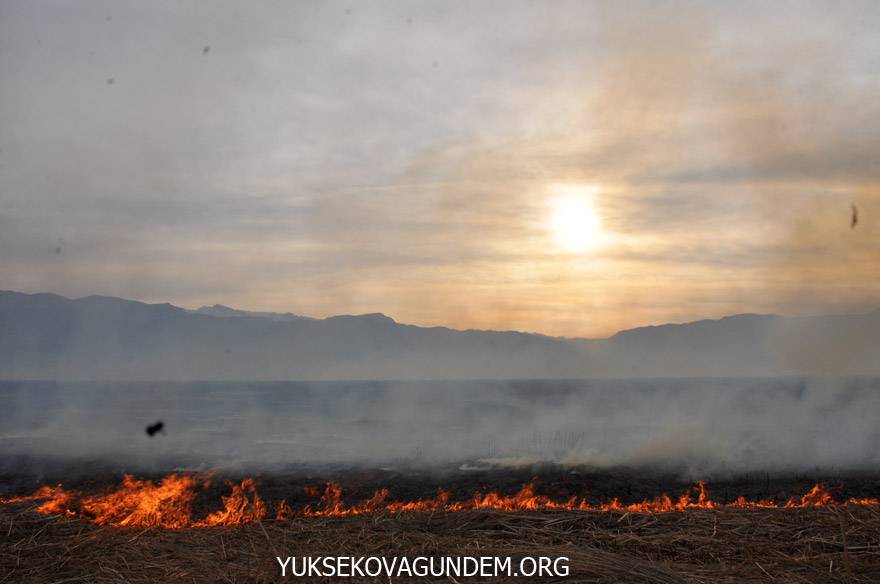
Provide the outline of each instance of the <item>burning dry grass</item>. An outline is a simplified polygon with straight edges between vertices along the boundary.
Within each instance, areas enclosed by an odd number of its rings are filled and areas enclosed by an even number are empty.
[[[279,495],[291,495],[289,487],[264,500],[252,478],[219,485],[208,475],[170,475],[155,481],[126,476],[119,485],[85,489],[45,486],[28,495],[2,499],[0,509],[0,582],[128,582],[272,582],[281,574],[275,556],[353,555],[358,556],[567,556],[571,570],[568,582],[706,583],[743,582],[880,582],[880,501],[873,498],[837,498],[819,484],[801,495],[771,499],[727,498],[716,502],[702,481],[675,497],[662,495],[633,503],[568,496],[557,499],[537,493],[533,482],[507,495],[491,490],[458,499],[442,489],[435,497],[394,500],[384,487],[362,500],[347,501],[337,483],[302,487],[291,505]],[[218,488],[227,489],[217,502]]]
[[[283,498],[274,505],[273,518],[280,521],[295,518],[343,517],[384,513],[422,512],[447,513],[486,510],[511,512],[564,510],[568,511],[621,512],[651,514],[703,509],[746,509],[805,508],[831,506],[879,506],[880,498],[850,498],[839,502],[819,483],[802,496],[789,498],[782,503],[769,499],[749,500],[742,496],[730,502],[717,502],[712,499],[704,482],[700,481],[674,499],[665,494],[639,502],[624,504],[617,498],[593,503],[585,497],[571,496],[561,500],[538,494],[533,481],[524,485],[514,494],[504,495],[494,491],[486,493],[476,492],[468,499],[453,501],[449,492],[441,488],[435,497],[402,501],[390,500],[388,488],[379,488],[369,499],[349,505],[343,500],[341,486],[331,481],[323,488],[305,487],[306,494],[319,500],[295,511]],[[29,495],[0,499],[0,504],[37,502],[36,511],[43,514],[57,514],[80,519],[94,524],[121,527],[159,527],[173,529],[192,527],[227,527],[259,522],[269,517],[270,508],[257,491],[257,482],[251,478],[244,478],[240,483],[228,482],[231,492],[221,497],[222,507],[201,518],[194,517],[193,508],[200,489],[209,489],[211,482],[210,475],[169,474],[159,481],[141,480],[127,474],[119,486],[90,493],[68,489],[61,485],[41,487]]]
[[[336,555],[433,556],[450,555],[569,556],[572,582],[631,582],[663,584],[745,582],[880,582],[880,508],[869,506],[833,506],[780,509],[700,509],[654,514],[553,510],[530,512],[483,511],[394,513],[384,511],[367,515],[297,517],[286,521],[263,520],[235,527],[165,529],[95,526],[70,517],[34,514],[32,505],[22,502],[0,507],[0,581],[37,583],[104,582],[276,582],[280,572],[273,556]]]

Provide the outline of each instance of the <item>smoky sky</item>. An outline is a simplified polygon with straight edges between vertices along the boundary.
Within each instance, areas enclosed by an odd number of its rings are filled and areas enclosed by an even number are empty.
[[[880,288],[880,188],[880,5],[874,2],[715,3],[711,2],[215,2],[55,2],[2,0],[0,12],[0,288],[77,296],[97,293],[190,306],[214,303],[319,316],[378,311],[413,324],[528,330],[567,336],[604,336],[624,327],[750,312],[813,313],[875,309]],[[549,193],[560,185],[591,185],[608,246],[578,253],[556,247],[547,226]],[[850,228],[850,204],[860,208],[860,224]]]

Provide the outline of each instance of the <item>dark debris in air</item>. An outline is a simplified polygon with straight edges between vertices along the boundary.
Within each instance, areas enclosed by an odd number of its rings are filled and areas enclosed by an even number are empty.
[[[145,429],[148,436],[152,437],[159,433],[163,433],[164,425],[163,421],[158,421],[153,424],[148,425]]]

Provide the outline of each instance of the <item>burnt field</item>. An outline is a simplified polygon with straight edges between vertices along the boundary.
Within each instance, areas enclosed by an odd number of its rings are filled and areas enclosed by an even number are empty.
[[[275,556],[351,555],[356,556],[569,556],[571,575],[558,581],[587,582],[877,582],[880,578],[880,474],[820,472],[775,476],[764,473],[710,481],[702,488],[676,475],[626,469],[612,471],[549,465],[512,469],[349,469],[317,468],[254,477],[175,474],[194,478],[184,486],[161,475],[139,475],[126,486],[121,473],[95,467],[92,473],[59,468],[40,476],[7,473],[2,477],[0,515],[0,582],[277,582],[280,572]],[[15,500],[32,493],[39,484],[52,485],[63,482],[63,496]],[[185,511],[189,519],[171,528],[168,523]],[[40,510],[49,501],[57,505]]]

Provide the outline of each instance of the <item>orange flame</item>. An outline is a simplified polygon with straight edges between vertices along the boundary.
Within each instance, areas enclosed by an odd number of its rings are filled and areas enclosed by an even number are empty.
[[[203,520],[193,525],[197,527],[220,526],[230,526],[261,521],[266,515],[266,507],[256,490],[256,482],[251,478],[245,478],[239,485],[231,484],[232,490],[230,496],[221,497],[225,509],[210,514]]]
[[[194,486],[199,482],[196,476],[171,474],[163,478],[158,485],[148,480],[138,480],[129,475],[125,476],[121,485],[113,491],[91,495],[84,495],[66,490],[60,485],[48,488],[42,487],[28,497],[20,498],[26,500],[45,499],[36,510],[44,514],[63,514],[80,517],[98,525],[129,526],[157,526],[175,528],[188,526],[191,522],[191,508],[195,495]]]
[[[786,508],[821,507],[830,505],[834,503],[832,496],[826,491],[823,485],[816,484],[811,490],[799,499],[790,498],[785,505]]]
[[[40,487],[33,493],[29,495],[4,498],[0,498],[0,504],[16,503],[23,502],[47,499],[53,498],[54,496],[63,491],[63,486],[61,484],[54,486],[45,485]]]
[[[616,497],[598,505],[591,505],[587,500],[574,497],[561,501],[537,494],[534,482],[524,485],[515,495],[505,496],[493,491],[486,494],[476,493],[472,498],[461,501],[452,501],[449,492],[441,490],[432,498],[409,501],[389,501],[389,490],[380,488],[371,498],[348,507],[343,500],[341,487],[335,483],[327,483],[322,493],[318,488],[306,487],[305,493],[321,497],[315,509],[310,504],[297,513],[284,499],[276,507],[274,517],[278,522],[298,517],[341,517],[381,513],[434,512],[456,512],[470,510],[491,510],[511,512],[554,510],[602,512],[658,513],[681,512],[693,509],[747,509],[824,507],[839,504],[853,506],[879,506],[880,498],[851,498],[838,504],[822,484],[818,484],[801,497],[790,499],[781,505],[769,500],[749,501],[742,496],[730,503],[717,503],[712,500],[704,482],[699,481],[675,500],[665,494],[640,503],[622,504]],[[208,487],[208,482],[194,475],[171,474],[163,478],[158,484],[126,475],[121,485],[114,490],[92,495],[66,490],[61,485],[41,487],[30,495],[0,499],[0,503],[42,501],[35,511],[45,514],[60,514],[78,518],[94,524],[122,527],[161,527],[170,528],[232,526],[258,522],[268,516],[267,506],[258,494],[256,482],[249,477],[236,484],[230,482],[231,494],[221,497],[223,508],[198,520],[194,519],[192,510],[198,486]]]

